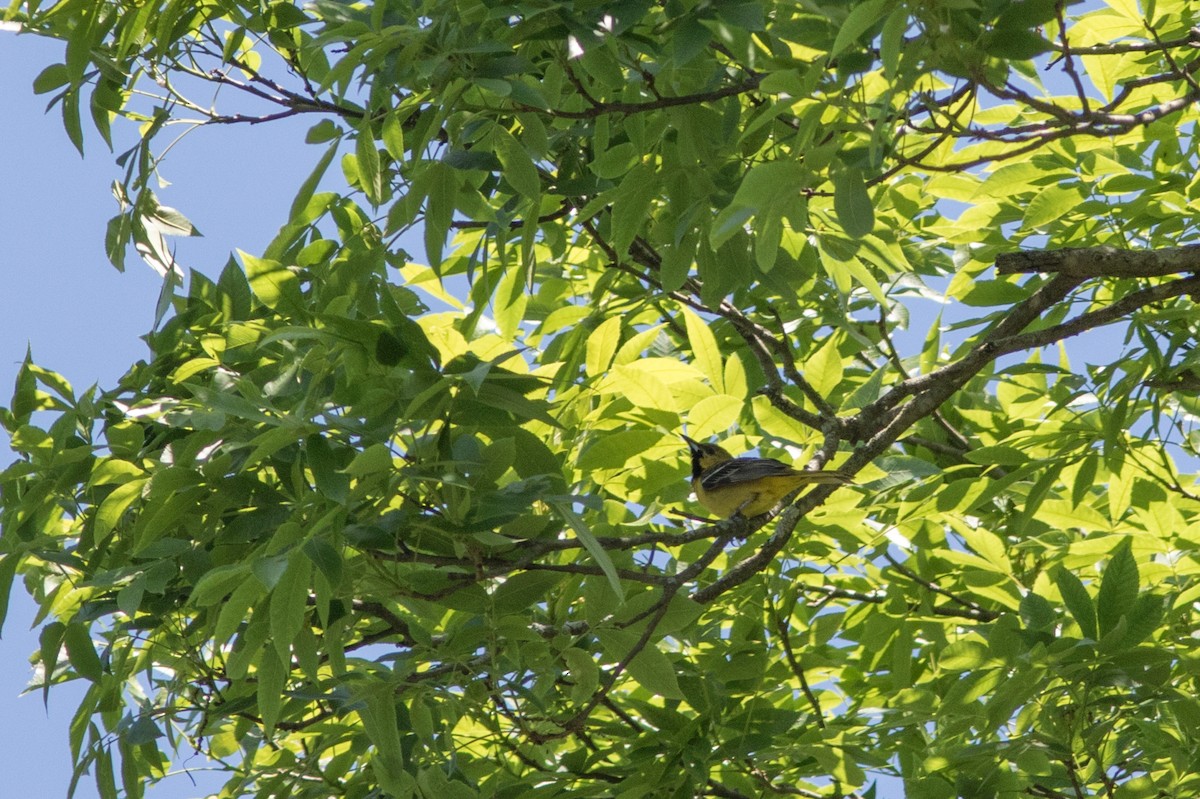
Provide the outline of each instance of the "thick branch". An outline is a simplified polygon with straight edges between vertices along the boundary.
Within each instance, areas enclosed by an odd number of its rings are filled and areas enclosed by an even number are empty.
[[[1091,248],[1068,248],[1046,251],[1022,251],[1000,254],[996,260],[996,274],[1045,273],[1055,272],[1080,278],[1117,277],[1155,277],[1200,270],[1200,245],[1188,245],[1183,247],[1138,251],[1128,250],[1107,246]]]

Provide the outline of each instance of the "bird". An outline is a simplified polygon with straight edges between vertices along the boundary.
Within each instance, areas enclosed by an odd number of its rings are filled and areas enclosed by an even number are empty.
[[[734,457],[719,445],[698,442],[686,436],[682,436],[689,447],[692,465],[691,484],[700,504],[720,518],[729,518],[739,514],[748,518],[762,514],[772,509],[786,496],[802,486],[813,484],[846,484],[852,482],[840,472],[816,470],[797,470],[776,459],[756,457]]]

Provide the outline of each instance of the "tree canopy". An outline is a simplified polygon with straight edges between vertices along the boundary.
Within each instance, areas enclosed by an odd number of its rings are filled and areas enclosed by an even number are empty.
[[[64,57],[37,78],[82,152],[84,119],[111,143],[113,126],[137,127],[138,144],[117,156],[119,211],[102,246],[118,269],[133,251],[164,275],[166,289],[147,355],[111,387],[78,391],[48,366],[26,361],[1,419],[18,459],[0,475],[0,616],[17,577],[41,607],[41,690],[75,679],[89,685],[69,732],[77,779],[94,781],[102,797],[140,797],[181,752],[201,751],[228,776],[220,797],[910,797],[1190,797],[1200,793],[1196,631],[1200,534],[1196,450],[1200,165],[1196,132],[1200,31],[1186,0],[954,0],[751,0],[252,2],[241,0],[15,0],[3,18],[23,31],[64,41]],[[269,123],[308,116],[314,156],[270,247],[179,281],[168,237],[195,233],[190,221],[155,196],[156,168],[179,129]],[[691,501],[683,433],[853,476],[856,485],[808,488],[774,517],[705,520]]]

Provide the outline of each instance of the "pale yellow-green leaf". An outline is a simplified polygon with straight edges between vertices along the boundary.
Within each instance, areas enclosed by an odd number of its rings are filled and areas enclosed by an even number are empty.
[[[969,271],[958,271],[952,278],[945,289],[945,294],[947,298],[956,299],[960,299],[972,290],[975,284],[975,279],[976,275]]]
[[[207,747],[213,758],[227,758],[240,750],[239,738],[233,733],[232,724],[228,727],[223,727],[221,732],[207,737]]]
[[[635,334],[631,338],[621,345],[616,354],[613,363],[618,365],[631,363],[642,358],[644,352],[658,336],[665,325],[656,325],[648,329]]]
[[[693,381],[703,381],[705,376],[696,366],[673,358],[657,357],[647,357],[639,360],[634,365],[639,368],[653,373],[664,382],[670,384]]]
[[[589,334],[586,344],[585,366],[587,374],[592,377],[599,377],[603,375],[612,363],[620,341],[622,326],[622,318],[615,316],[607,319],[599,325]]]
[[[1118,474],[1110,474],[1106,495],[1110,517],[1113,521],[1118,521],[1123,518],[1130,508],[1134,484],[1134,470],[1127,464]]]
[[[927,193],[938,198],[966,202],[972,200],[978,190],[980,183],[979,178],[963,172],[947,172],[934,175],[928,179],[924,185]]]
[[[839,337],[831,334],[826,340],[804,363],[802,371],[803,375],[816,392],[824,397],[828,398],[841,382],[843,374],[842,359],[838,351],[837,341]]]
[[[1186,520],[1172,502],[1172,495],[1167,495],[1166,499],[1153,501],[1145,508],[1133,508],[1134,517],[1143,525],[1147,532],[1165,541],[1169,541],[1174,535],[1185,532],[1188,527]]]
[[[1106,0],[1106,4],[1114,11],[1121,15],[1130,25],[1144,25],[1145,19],[1145,15],[1138,0]]]
[[[629,364],[614,366],[604,378],[599,388],[603,392],[612,392],[624,396],[636,406],[674,412],[680,411],[674,396],[667,384],[652,368],[647,368],[639,362]]]
[[[408,264],[400,268],[400,272],[404,279],[404,285],[411,289],[418,289],[427,293],[435,299],[459,310],[465,307],[461,299],[447,291],[444,283],[435,271],[426,266],[417,264]]]
[[[844,261],[844,265],[852,277],[856,279],[860,285],[867,289],[874,299],[882,305],[888,305],[888,300],[876,278],[859,258],[852,257]]]
[[[752,397],[751,404],[754,417],[762,432],[777,439],[800,445],[807,445],[815,440],[819,433],[783,413],[773,406],[767,397],[760,395]]]
[[[985,198],[1009,199],[1022,192],[1037,190],[1060,177],[1065,178],[1075,176],[1075,172],[1067,169],[1049,170],[1044,166],[1028,160],[1022,160],[1005,164],[990,173],[978,187],[972,199]]]
[[[686,416],[689,433],[692,437],[701,439],[726,432],[737,420],[744,406],[742,399],[728,395],[719,394],[704,398],[691,407]]]
[[[971,525],[961,520],[952,520],[951,524],[972,550],[1002,573],[1011,574],[1011,563],[1006,552],[1004,542],[996,535],[986,530]]]
[[[692,350],[694,363],[707,378],[717,393],[724,392],[723,379],[723,366],[721,353],[714,335],[706,323],[689,308],[683,307],[682,311],[685,321],[688,340]]]
[[[553,333],[576,325],[591,315],[592,310],[584,305],[572,305],[556,309],[550,313],[542,323],[539,329],[539,333]]]
[[[737,397],[745,397],[749,392],[745,368],[737,353],[732,353],[725,359],[724,382],[725,391],[730,395]]]
[[[523,319],[528,300],[528,295],[525,290],[525,268],[508,268],[498,286],[493,301],[494,316],[501,335],[510,340],[514,337],[520,323]]]
[[[1137,0],[1116,0],[1108,5],[1112,7],[1099,10],[1082,16],[1070,29],[1072,46],[1106,45],[1125,37],[1140,37],[1146,33],[1145,22],[1136,8]]]

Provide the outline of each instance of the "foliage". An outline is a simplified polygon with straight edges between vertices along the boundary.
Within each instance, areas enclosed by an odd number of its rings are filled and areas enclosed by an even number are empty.
[[[268,251],[231,261],[215,280],[193,273],[140,361],[110,390],[77,392],[60,376],[28,360],[2,419],[19,459],[1,477],[0,598],[18,575],[42,607],[41,686],[87,681],[69,738],[78,769],[106,796],[141,796],[179,750],[200,750],[228,772],[222,797],[884,796],[941,797],[1194,797],[1200,718],[1193,639],[1200,530],[1195,483],[1175,462],[1195,455],[1196,220],[1199,199],[1193,9],[1181,0],[1070,9],[1062,2],[585,2],[581,0],[272,3],[25,1],[7,11],[27,31],[64,40],[65,57],[38,77],[81,150],[85,111],[105,141],[121,118],[140,123],[138,144],[117,158],[124,172],[105,250],[119,268],[130,243],[166,276],[176,269],[163,237],[195,230],[151,191],[170,125],[246,124],[311,114],[315,162]],[[683,428],[857,475],[857,487],[815,487],[773,519],[689,520]],[[1065,340],[1107,324],[1119,331],[1081,366]],[[908,332],[909,309],[930,298],[945,304],[922,337]],[[420,231],[423,253],[404,252],[401,236]],[[336,161],[346,188],[327,190]]]

